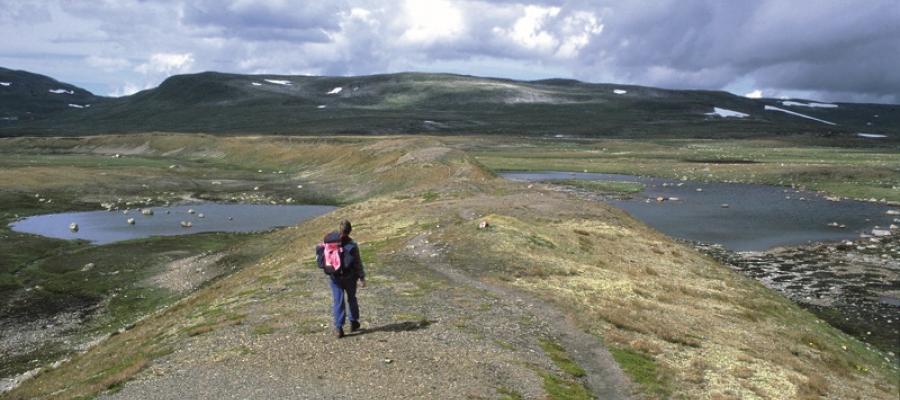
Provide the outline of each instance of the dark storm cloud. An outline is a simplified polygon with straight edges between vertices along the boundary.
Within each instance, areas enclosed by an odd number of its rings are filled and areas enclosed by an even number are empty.
[[[604,56],[587,58],[582,66],[589,75],[591,68],[606,67],[633,81],[676,87],[722,88],[742,78],[753,82],[756,88],[767,89],[775,93],[792,90],[842,94],[852,93],[897,102],[900,85],[896,65],[900,65],[900,8],[895,1],[842,1],[680,2],[636,4],[606,9],[603,17],[607,28],[599,39],[591,44],[590,50]],[[641,8],[654,8],[648,12]]]
[[[895,0],[830,1],[715,1],[711,0],[601,1],[469,1],[423,0],[396,1],[350,0],[315,2],[294,0],[152,1],[129,0],[24,2],[0,0],[0,35],[21,38],[0,48],[0,59],[7,67],[31,69],[71,81],[96,81],[100,72],[117,94],[153,86],[170,74],[209,70],[249,73],[369,74],[405,70],[432,70],[533,79],[553,76],[678,88],[724,89],[740,94],[758,90],[765,96],[812,96],[821,100],[900,102],[900,7]],[[82,64],[31,57],[26,54],[82,55]]]
[[[186,2],[184,9],[184,23],[217,28],[222,34],[252,40],[264,40],[312,41],[323,42],[328,40],[327,32],[339,29],[339,11],[347,5],[339,1],[303,2],[299,1],[289,2],[245,2],[239,1],[227,2],[216,0]]]

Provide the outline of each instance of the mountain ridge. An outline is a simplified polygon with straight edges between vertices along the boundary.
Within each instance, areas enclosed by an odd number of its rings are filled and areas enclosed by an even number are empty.
[[[156,131],[222,133],[305,134],[388,134],[400,133],[503,134],[549,136],[622,137],[755,137],[807,134],[822,136],[855,137],[858,132],[880,135],[891,141],[900,139],[900,105],[853,103],[823,103],[800,99],[751,99],[721,91],[664,89],[645,86],[582,82],[570,79],[546,79],[529,81],[440,73],[410,72],[356,76],[246,75],[211,71],[171,76],[155,88],[118,98],[97,96],[84,89],[42,75],[0,68],[0,81],[11,85],[0,87],[0,136],[43,135],[73,135]],[[48,90],[66,90],[58,94]]]

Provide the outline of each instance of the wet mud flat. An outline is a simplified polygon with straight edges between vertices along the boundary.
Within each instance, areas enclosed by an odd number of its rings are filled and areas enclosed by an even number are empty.
[[[861,238],[856,240],[774,249],[758,252],[733,252],[719,245],[692,243],[700,250],[732,268],[760,281],[769,288],[776,290],[832,325],[889,354],[896,361],[896,356],[900,351],[900,236],[895,234],[891,236]]]

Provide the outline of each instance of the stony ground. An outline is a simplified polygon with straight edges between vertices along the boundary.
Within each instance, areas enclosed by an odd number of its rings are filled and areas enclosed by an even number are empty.
[[[717,246],[698,245],[701,249],[728,265],[758,280],[815,313],[829,323],[895,356],[900,348],[897,339],[900,335],[900,236],[893,235],[888,237],[874,238],[862,238],[856,241],[784,248],[763,252],[734,253]]]
[[[565,375],[542,350],[539,340],[559,341],[588,373],[581,381],[600,399],[627,398],[628,381],[595,338],[583,332],[542,301],[466,277],[441,260],[441,250],[421,235],[392,256],[388,265],[369,264],[369,286],[359,292],[363,323],[363,330],[339,340],[333,337],[330,322],[330,293],[324,276],[308,264],[294,263],[283,279],[277,278],[240,310],[248,317],[241,323],[193,336],[118,390],[100,397],[108,399],[256,398],[356,398],[377,399],[402,398],[496,398],[506,395],[524,398],[544,398],[543,373]],[[404,269],[416,269],[416,275],[404,275]]]

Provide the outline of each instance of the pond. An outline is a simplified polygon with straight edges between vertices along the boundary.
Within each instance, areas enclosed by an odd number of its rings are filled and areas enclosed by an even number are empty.
[[[630,199],[610,199],[610,203],[627,211],[633,216],[660,231],[674,237],[706,243],[718,243],[733,251],[762,251],[773,247],[799,245],[812,242],[857,239],[861,233],[868,233],[877,226],[888,227],[896,217],[885,213],[892,208],[882,204],[847,200],[832,201],[819,194],[768,185],[694,182],[611,174],[556,172],[537,172],[533,173],[504,173],[500,175],[512,180],[529,181],[580,180],[638,182],[646,186],[643,191],[632,195]]]
[[[120,241],[158,236],[169,236],[208,232],[252,232],[265,231],[278,227],[289,226],[328,213],[336,208],[331,206],[311,205],[270,205],[198,203],[174,206],[150,208],[152,215],[144,215],[141,209],[128,210],[127,214],[122,211],[106,211],[70,212],[32,216],[11,223],[10,227],[15,231],[62,239],[83,239],[99,245]],[[77,231],[69,228],[71,224],[77,224]],[[129,223],[129,219],[133,219],[133,224]]]

